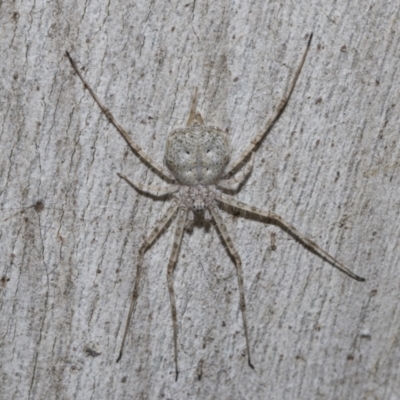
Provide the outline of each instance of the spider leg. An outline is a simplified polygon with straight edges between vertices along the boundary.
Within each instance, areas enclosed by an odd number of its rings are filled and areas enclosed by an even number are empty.
[[[227,180],[218,181],[217,186],[220,188],[232,191],[237,191],[248,175],[252,170],[254,162],[254,153],[252,153],[249,161],[242,170],[233,177]]]
[[[279,216],[271,212],[262,210],[258,208],[236,200],[229,196],[222,194],[216,196],[217,200],[223,203],[248,212],[264,217],[279,226],[290,234],[309,250],[338,269],[357,281],[365,281],[365,279],[357,275],[350,270],[311,240],[301,233],[294,227]]]
[[[135,154],[137,154],[148,165],[157,172],[160,176],[169,181],[175,182],[175,179],[169,171],[169,170],[164,167],[151,159],[142,149],[142,148],[133,141],[129,135],[125,130],[115,119],[111,112],[106,108],[93,90],[88,83],[84,78],[80,71],[75,62],[66,50],[66,54],[73,68],[81,80],[84,85],[88,90],[91,95],[102,111],[106,116],[109,120],[115,127],[131,148]]]
[[[198,92],[198,88],[196,86],[193,95],[191,107],[189,117],[187,121],[186,126],[189,127],[194,124],[196,123],[200,125],[204,125],[204,121],[201,115],[201,114],[196,111],[197,105]]]
[[[184,229],[187,216],[187,209],[183,208],[179,208],[178,218],[172,250],[168,265],[167,277],[169,294],[170,298],[173,327],[174,353],[176,380],[178,379],[179,370],[178,367],[178,345],[177,340],[178,334],[177,315],[175,295],[174,291],[173,282],[173,274],[175,267],[180,247]]]
[[[225,172],[225,176],[227,175],[237,168],[255,148],[265,136],[268,131],[279,118],[283,112],[290,98],[299,76],[309,50],[313,34],[311,34],[308,40],[307,46],[305,51],[303,55],[299,66],[290,84],[289,89],[285,96],[280,102],[275,112],[274,116],[268,119],[262,131],[253,139],[245,150],[240,154],[238,158],[230,163],[227,168]]]
[[[174,203],[165,213],[161,219],[148,237],[144,241],[139,250],[139,255],[137,265],[135,281],[130,307],[124,331],[123,337],[117,362],[119,362],[122,356],[123,350],[129,327],[132,316],[135,310],[137,301],[139,294],[139,286],[141,271],[144,255],[147,250],[154,242],[161,232],[165,227],[177,211],[178,207],[177,202]]]
[[[254,367],[251,362],[250,353],[250,349],[248,337],[247,316],[245,297],[244,291],[243,278],[243,274],[242,263],[240,258],[228,233],[227,229],[223,220],[218,210],[217,206],[210,206],[209,210],[216,223],[218,228],[229,251],[234,260],[236,265],[240,300],[240,307],[242,315],[248,359],[248,363],[251,368],[254,369]]]
[[[118,176],[123,179],[129,184],[137,190],[143,193],[145,193],[155,197],[162,197],[176,192],[180,189],[178,185],[172,185],[164,187],[160,186],[149,185],[145,185],[140,183],[129,180],[126,176],[118,173]]]

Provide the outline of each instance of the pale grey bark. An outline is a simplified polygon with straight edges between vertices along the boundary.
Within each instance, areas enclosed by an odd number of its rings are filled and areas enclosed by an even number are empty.
[[[0,270],[0,399],[400,399],[400,251],[399,234],[400,162],[399,122],[400,106],[400,10],[398,1],[260,1],[130,2],[119,0],[111,2],[1,2],[0,161]],[[175,275],[178,314],[180,377],[175,383],[171,317],[166,278],[167,259],[171,251],[173,224],[145,256],[141,293],[122,360],[115,364],[129,306],[139,245],[167,205],[139,194],[118,177],[117,171],[145,184],[161,183],[133,154],[84,89],[64,55],[67,49],[84,70],[84,75],[134,140],[161,163],[168,132],[186,122],[194,86],[199,87],[199,108],[207,122],[229,131],[234,156],[249,143],[278,103],[301,56],[309,33],[314,31],[314,40],[290,104],[257,151],[253,173],[236,198],[274,211],[308,235],[356,273],[368,279],[366,283],[355,282],[305,249],[279,228],[240,216],[223,213],[243,263],[253,370],[247,366],[235,268],[214,228],[197,228],[185,233]],[[276,250],[271,250],[271,235],[276,234]]]

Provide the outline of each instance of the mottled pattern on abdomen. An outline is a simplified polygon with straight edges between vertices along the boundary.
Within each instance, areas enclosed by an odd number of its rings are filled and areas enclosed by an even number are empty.
[[[170,133],[167,141],[165,159],[166,164],[180,183],[190,186],[201,185],[209,185],[215,183],[221,176],[229,160],[229,148],[228,139],[226,133],[219,129],[211,126],[194,125],[188,128],[178,129]]]

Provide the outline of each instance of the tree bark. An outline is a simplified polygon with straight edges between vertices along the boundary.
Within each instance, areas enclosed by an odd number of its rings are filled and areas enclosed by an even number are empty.
[[[400,399],[400,280],[399,205],[400,26],[399,3],[383,1],[260,1],[128,2],[126,1],[54,2],[4,2],[0,3],[1,49],[0,134],[0,203],[2,211],[0,237],[0,336],[0,398],[7,399]],[[186,123],[194,87],[199,89],[198,108],[206,122],[228,132],[234,158],[245,148],[278,106],[300,60],[311,32],[315,37],[290,102],[256,152],[253,171],[235,198],[277,213],[367,281],[356,282],[323,261],[277,227],[240,213],[222,212],[243,264],[253,371],[247,363],[235,267],[213,224],[197,226],[185,232],[174,276],[178,318],[179,380],[175,381],[172,324],[166,276],[175,223],[170,226],[145,255],[138,303],[121,361],[116,363],[133,288],[139,247],[169,204],[135,192],[117,173],[146,184],[166,185],[136,157],[90,96],[64,56],[67,49],[90,84],[137,144],[161,164],[168,133]]]

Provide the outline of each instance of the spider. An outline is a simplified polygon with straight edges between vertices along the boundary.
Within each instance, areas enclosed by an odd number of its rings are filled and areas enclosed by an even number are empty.
[[[289,85],[289,89],[279,104],[274,115],[268,119],[263,130],[255,137],[236,159],[230,161],[229,141],[226,133],[217,127],[206,125],[200,113],[196,111],[197,101],[197,87],[194,92],[189,116],[185,127],[171,132],[167,139],[165,157],[166,167],[159,164],[149,157],[141,147],[134,142],[124,128],[120,126],[111,113],[103,104],[82,75],[75,62],[67,51],[66,54],[73,68],[102,111],[122,136],[135,154],[149,167],[170,184],[166,186],[151,186],[132,181],[122,174],[117,174],[138,191],[156,197],[170,197],[172,203],[150,234],[146,237],[139,250],[133,293],[117,362],[121,359],[131,319],[134,314],[139,294],[139,285],[144,255],[173,218],[177,215],[177,221],[172,248],[167,270],[167,280],[171,307],[173,331],[175,376],[178,380],[178,335],[177,314],[173,280],[173,275],[184,231],[195,218],[213,219],[236,266],[241,311],[246,347],[248,365],[254,369],[251,361],[242,264],[219,210],[219,205],[228,206],[260,217],[265,221],[277,225],[293,237],[306,248],[352,278],[358,281],[365,281],[363,277],[358,276],[279,216],[273,213],[236,200],[225,192],[237,191],[252,170],[255,150],[284,110],[293,91],[309,50],[312,38],[311,34],[300,62]]]

